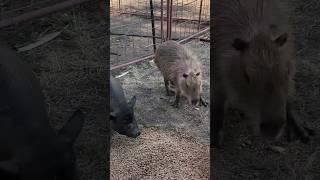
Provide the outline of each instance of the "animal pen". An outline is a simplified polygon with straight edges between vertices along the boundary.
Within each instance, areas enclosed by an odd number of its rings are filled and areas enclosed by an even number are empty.
[[[167,40],[174,40],[182,43],[186,43],[193,40],[197,40],[209,42],[210,40],[209,32],[210,24],[210,0],[139,0],[135,1],[125,0],[110,0],[110,40],[111,46],[110,50],[111,64],[111,70],[116,69],[147,60],[153,58],[156,49],[158,45]]]

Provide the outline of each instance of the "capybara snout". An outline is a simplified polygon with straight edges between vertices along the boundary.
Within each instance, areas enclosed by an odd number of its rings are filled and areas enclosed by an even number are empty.
[[[189,104],[196,105],[198,105],[198,102],[200,102],[201,92],[202,82],[201,84],[200,70],[196,70],[196,73],[192,72],[188,74],[190,75],[184,74],[183,73],[183,77],[184,79],[180,81],[182,94],[184,94],[187,98],[189,102]],[[182,84],[186,83],[185,84],[185,85]],[[198,71],[200,72],[197,72]]]

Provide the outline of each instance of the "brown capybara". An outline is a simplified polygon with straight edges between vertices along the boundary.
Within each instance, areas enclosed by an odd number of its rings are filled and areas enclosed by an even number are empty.
[[[214,109],[213,120],[214,146],[220,147],[222,141],[224,116],[228,109],[232,107],[239,110],[249,125],[249,129],[256,135],[261,135],[269,139],[277,139],[282,133],[285,127],[287,127],[288,138],[293,131],[304,143],[309,140],[310,130],[299,125],[293,107],[294,82],[293,79],[295,73],[294,69],[295,65],[293,53],[293,36],[287,20],[282,10],[283,6],[276,1],[270,0],[266,1],[260,0],[217,0],[213,9],[215,22],[214,29],[215,48],[213,53],[214,59]]]
[[[200,61],[196,57],[192,55],[190,51],[175,41],[170,40],[161,44],[156,51],[154,61],[157,66],[161,72],[163,76],[167,95],[172,95],[172,91],[174,91],[176,99],[172,106],[179,107],[180,96],[185,96],[190,104],[197,105],[202,105],[207,106],[207,102],[203,99],[201,95],[202,89],[202,67]],[[168,86],[170,85],[175,88],[173,89]]]

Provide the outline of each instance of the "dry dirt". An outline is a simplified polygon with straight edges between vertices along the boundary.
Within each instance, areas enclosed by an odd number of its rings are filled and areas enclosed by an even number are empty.
[[[209,169],[209,127],[209,120],[210,106],[206,107],[201,107],[198,111],[184,101],[181,102],[181,107],[177,109],[171,106],[175,98],[166,96],[163,79],[153,62],[147,62],[142,64],[130,66],[121,71],[111,73],[116,76],[128,71],[128,73],[120,78],[127,100],[136,94],[137,100],[135,107],[135,112],[136,118],[141,128],[142,134],[138,139],[134,139],[123,137],[119,137],[120,135],[113,136],[111,142],[111,175],[112,179],[124,179],[133,176],[139,179],[168,179],[176,177],[176,179],[208,179]],[[210,96],[209,71],[210,59],[209,44],[199,41],[186,44],[200,59],[204,68],[203,95],[209,102]],[[169,163],[165,166],[161,165],[164,161]],[[138,169],[134,172],[130,169]],[[149,170],[155,168],[153,171]]]
[[[293,8],[291,18],[294,30],[295,30],[296,46],[297,71],[296,78],[296,91],[297,99],[296,104],[298,111],[301,120],[314,129],[318,135],[313,138],[310,144],[306,145],[299,142],[287,143],[284,138],[280,143],[272,144],[279,146],[282,152],[270,150],[268,144],[262,141],[254,141],[235,117],[228,117],[225,129],[225,134],[224,149],[215,151],[213,155],[213,161],[214,179],[221,180],[271,180],[275,179],[280,180],[286,180],[290,179],[301,180],[316,180],[320,179],[320,144],[319,129],[320,123],[319,119],[320,115],[320,92],[319,88],[320,80],[320,62],[319,43],[320,35],[319,31],[320,21],[319,17],[320,13],[319,9],[320,5],[317,0],[306,1],[300,0],[295,0],[290,2]]]
[[[111,179],[126,179],[130,178],[141,179],[201,179],[205,180],[209,178],[209,163],[210,159],[209,155],[209,146],[199,142],[189,135],[177,133],[174,129],[171,130],[167,128],[144,128],[140,137],[135,140],[132,140],[120,135],[115,135],[112,139],[112,147],[111,154],[112,160],[110,165]]]

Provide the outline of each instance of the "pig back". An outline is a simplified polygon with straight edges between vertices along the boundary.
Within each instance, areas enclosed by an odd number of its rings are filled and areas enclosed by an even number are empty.
[[[110,107],[111,111],[119,111],[120,109],[120,107],[127,108],[128,108],[127,101],[126,101],[123,89],[119,81],[120,80],[118,80],[112,76],[110,76]]]

